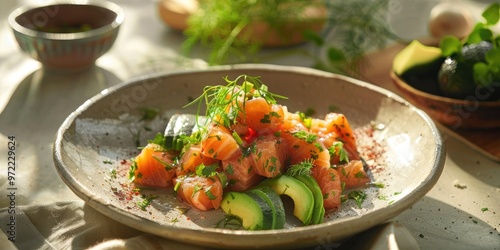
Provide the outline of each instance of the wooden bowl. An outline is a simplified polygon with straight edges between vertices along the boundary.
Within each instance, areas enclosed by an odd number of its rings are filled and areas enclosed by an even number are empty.
[[[397,88],[408,101],[425,112],[436,121],[444,125],[453,129],[464,128],[471,129],[500,128],[500,101],[482,101],[489,93],[476,91],[476,94],[467,97],[463,99],[455,99],[441,96],[420,90],[410,85],[394,72],[391,72],[391,79]]]
[[[327,17],[327,13],[326,8],[312,5],[304,9],[300,16],[286,22],[279,23],[274,26],[260,20],[254,20],[240,32],[239,38],[246,39],[251,43],[255,43],[260,44],[264,47],[274,47],[291,46],[300,44],[306,42],[303,33],[308,30],[319,33],[324,27]],[[167,26],[174,30],[182,32],[188,27],[188,18],[192,15],[199,9],[199,0],[160,0],[158,3],[158,12],[161,19]]]

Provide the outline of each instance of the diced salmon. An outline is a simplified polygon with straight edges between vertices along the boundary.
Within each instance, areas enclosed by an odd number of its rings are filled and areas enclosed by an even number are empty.
[[[285,140],[281,138],[274,135],[265,135],[267,136],[262,136],[256,139],[251,147],[251,151],[250,155],[254,162],[255,170],[256,173],[262,176],[268,177],[270,178],[275,177],[284,171],[285,165],[285,161],[287,157],[287,153],[288,149]]]
[[[264,98],[258,97],[260,98],[256,98],[248,100],[243,104],[243,112],[241,112],[237,120],[242,124],[246,125],[256,131],[260,134],[267,134],[272,133],[277,131],[279,127],[284,121],[284,111],[282,105],[272,104],[268,103]]]
[[[342,141],[344,145],[344,149],[347,151],[351,160],[360,160],[359,152],[357,150],[357,145],[354,133],[347,119],[343,114],[335,113],[330,113],[325,116],[326,126],[328,132],[334,132],[337,137],[336,139]]]
[[[176,169],[176,175],[179,176],[196,172],[196,167],[202,164],[207,165],[215,164],[218,160],[203,155],[201,152],[201,147],[200,143],[195,145],[191,145],[182,155],[179,161],[178,167]]]
[[[339,173],[335,169],[328,167],[314,166],[312,169],[312,176],[317,182],[322,192],[324,201],[324,208],[328,210],[338,209],[341,204],[342,186]]]
[[[199,176],[191,174],[192,175],[184,175],[177,178],[174,181],[176,189],[175,189],[177,194],[179,198],[189,204],[193,207],[204,211],[212,209],[219,209],[223,194],[223,188],[220,180],[217,176],[211,177],[207,177]]]
[[[226,160],[241,155],[241,151],[240,147],[228,129],[220,124],[211,124],[207,136],[201,143],[201,153],[206,157],[221,160]]]
[[[282,132],[288,132],[302,130],[306,131],[308,130],[303,123],[298,113],[292,113],[288,112],[286,107],[285,106],[283,107],[284,111],[284,119],[283,124],[280,125],[279,130]]]
[[[317,139],[317,135],[316,135],[303,130],[299,131],[293,131],[280,134],[285,140],[288,146],[288,157],[290,165],[297,164],[306,160],[310,159],[314,160],[313,165],[318,166],[326,167],[330,167],[330,156],[328,151],[326,147]]]
[[[258,183],[265,177],[257,174],[254,168],[254,163],[253,159],[249,156],[241,156],[243,157],[238,157],[221,162],[225,173],[228,178],[228,189],[236,191],[244,191],[249,189],[253,187]]]
[[[337,168],[340,175],[340,180],[345,183],[345,188],[347,189],[351,188],[355,188],[363,186],[370,182],[370,179],[363,167],[362,161],[358,160],[353,160],[348,163]]]
[[[142,149],[140,154],[135,159],[136,168],[134,171],[134,183],[141,186],[161,188],[165,188],[171,185],[172,180],[175,176],[174,159],[177,156],[171,152],[163,150],[161,146],[156,144],[151,143]]]

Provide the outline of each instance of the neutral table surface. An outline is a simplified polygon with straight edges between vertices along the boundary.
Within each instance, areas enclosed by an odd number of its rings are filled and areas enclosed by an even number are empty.
[[[17,143],[18,166],[17,175],[17,205],[39,205],[49,202],[79,200],[58,176],[52,160],[52,146],[56,131],[67,116],[86,100],[106,88],[132,78],[152,73],[192,67],[206,67],[205,54],[201,49],[196,56],[181,63],[179,49],[184,37],[180,33],[172,31],[161,22],[157,14],[156,1],[148,0],[113,0],[124,8],[126,17],[118,38],[111,51],[99,59],[93,69],[80,73],[68,75],[59,75],[43,72],[40,64],[20,52],[6,20],[9,13],[17,7],[30,2],[43,3],[43,0],[1,0],[0,5],[0,208],[8,207],[7,190],[7,141],[9,136],[15,136]],[[447,151],[446,161],[442,175],[433,189],[421,200],[393,219],[408,229],[417,241],[421,249],[500,249],[500,164],[472,149],[444,131],[443,135]],[[427,37],[427,22],[430,9],[440,1],[422,0],[400,0],[391,17],[394,30],[405,39]],[[280,50],[263,51],[268,56],[264,63],[304,66],[312,65],[300,55],[280,56]],[[365,80],[394,91],[386,70],[381,62],[378,69],[373,69]],[[476,17],[489,1],[454,1],[467,6]],[[0,249],[8,249],[12,246],[0,232]],[[307,44],[294,49],[308,49]],[[381,57],[391,57],[390,51]]]

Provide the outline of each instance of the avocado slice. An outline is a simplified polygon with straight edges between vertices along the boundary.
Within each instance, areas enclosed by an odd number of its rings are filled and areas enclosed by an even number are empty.
[[[247,193],[252,193],[257,195],[264,199],[271,207],[273,210],[273,218],[272,229],[283,229],[286,221],[285,211],[283,203],[278,194],[273,191],[270,187],[266,186],[263,186],[247,191]]]
[[[401,75],[404,73],[412,73],[408,70],[416,71],[414,70],[425,72],[426,68],[430,67],[435,68],[437,63],[438,69],[443,60],[442,52],[440,48],[429,46],[424,45],[418,41],[414,40],[407,46],[396,55],[393,61],[393,70],[397,75]]]
[[[276,194],[289,196],[294,202],[294,210],[293,214],[305,225],[309,225],[311,223],[312,215],[314,208],[314,197],[312,192],[305,184],[298,180],[293,177],[285,175],[280,176],[275,178],[263,180],[258,186],[268,186],[276,192]]]
[[[221,202],[221,209],[227,214],[235,216],[241,219],[243,227],[248,230],[257,230],[272,229],[273,218],[274,216],[271,206],[261,197],[252,193],[232,192],[227,192],[224,196]]]
[[[304,183],[311,191],[314,197],[314,209],[312,215],[312,219],[311,224],[319,224],[323,222],[325,210],[324,205],[324,201],[322,192],[317,182],[312,176],[308,175],[298,175],[293,177]]]

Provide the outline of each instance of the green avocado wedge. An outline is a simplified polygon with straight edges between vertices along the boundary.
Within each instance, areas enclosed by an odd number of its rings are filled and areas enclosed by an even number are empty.
[[[305,225],[311,224],[312,220],[312,216],[314,209],[314,196],[312,192],[304,183],[293,177],[285,175],[280,176],[272,179],[267,179],[261,182],[258,186],[267,186],[271,188],[275,192],[279,195],[284,195],[288,196],[293,200],[294,204],[294,209],[293,214]]]
[[[221,209],[227,214],[235,216],[241,219],[243,227],[248,230],[259,230],[272,229],[273,217],[274,215],[271,206],[262,198],[256,194],[237,192],[226,192],[221,202]]]
[[[248,191],[245,193],[257,195],[266,201],[270,206],[273,212],[273,219],[271,229],[283,229],[286,221],[285,211],[284,206],[281,199],[278,194],[273,191],[270,187],[266,186],[262,186]]]
[[[325,211],[324,204],[323,195],[319,186],[317,182],[312,176],[308,175],[297,175],[293,177],[304,183],[311,191],[314,197],[314,209],[312,215],[312,219],[311,224],[319,224],[323,222]]]
[[[422,72],[426,72],[429,67],[434,69],[435,67],[439,71],[439,67],[444,60],[441,49],[437,47],[427,46],[423,44],[416,40],[414,40],[407,46],[396,55],[393,61],[393,70],[396,74],[401,76],[403,73],[410,74],[414,71]]]

